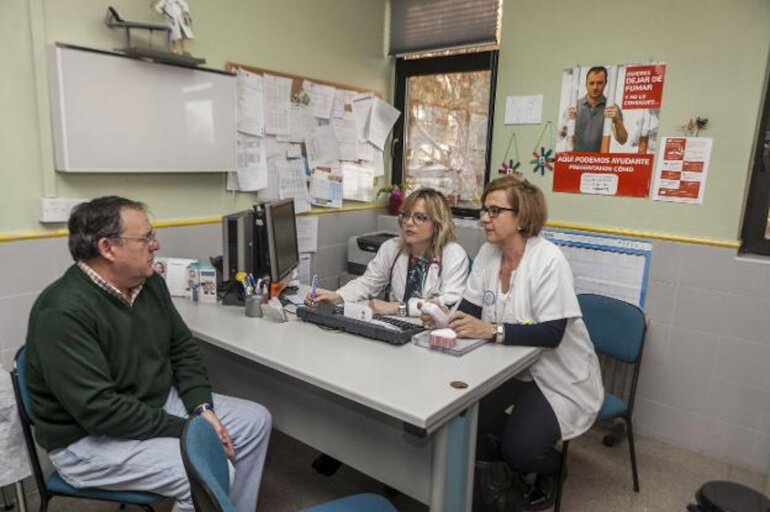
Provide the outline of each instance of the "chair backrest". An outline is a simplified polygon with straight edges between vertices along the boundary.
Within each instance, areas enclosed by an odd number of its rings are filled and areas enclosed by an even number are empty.
[[[41,494],[47,492],[45,481],[32,432],[32,427],[34,424],[30,411],[30,404],[31,400],[27,384],[26,367],[26,346],[22,346],[17,352],[14,361],[14,366],[11,374],[13,387],[25,442],[30,462],[38,489]]]
[[[211,425],[202,416],[192,416],[185,424],[181,439],[181,450],[184,466],[190,482],[192,497],[196,512],[235,512],[235,507],[229,497],[229,473],[225,451],[219,438]]]
[[[618,299],[594,294],[579,294],[578,299],[582,311],[583,319],[597,353],[604,354],[627,363],[636,363],[641,356],[646,330],[646,321],[644,313],[636,306]]]

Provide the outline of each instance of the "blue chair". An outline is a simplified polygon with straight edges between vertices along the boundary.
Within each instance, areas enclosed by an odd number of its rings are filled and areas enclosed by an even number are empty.
[[[32,434],[32,429],[34,422],[30,414],[30,397],[26,379],[26,368],[25,363],[26,347],[22,346],[15,356],[14,367],[11,373],[14,390],[25,442],[37,487],[40,495],[40,512],[45,512],[51,499],[56,496],[93,500],[135,505],[147,511],[154,511],[151,505],[164,501],[165,497],[150,492],[134,491],[113,491],[94,488],[75,488],[66,483],[55,470],[47,478],[43,475]]]
[[[235,508],[229,497],[229,475],[225,451],[215,431],[205,419],[199,416],[193,416],[187,420],[181,438],[181,451],[184,465],[190,481],[193,502],[197,512],[234,512]],[[307,509],[303,512],[396,512],[391,504],[383,497],[375,494],[358,494]]]
[[[632,418],[637,384],[638,380],[647,325],[644,313],[636,306],[618,299],[592,294],[579,294],[578,300],[581,307],[583,318],[597,353],[634,366],[629,396],[626,401],[610,393],[606,394],[596,422],[601,422],[617,418],[623,419],[627,428],[634,492],[640,492],[633,435]],[[554,511],[559,512],[564,478],[566,474],[566,463],[569,443],[565,441],[562,446],[561,469],[556,495]]]

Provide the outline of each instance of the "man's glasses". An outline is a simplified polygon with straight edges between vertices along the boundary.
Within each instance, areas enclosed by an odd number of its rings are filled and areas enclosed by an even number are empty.
[[[146,235],[142,236],[125,236],[119,235],[112,238],[124,239],[131,240],[135,240],[140,242],[145,245],[148,245],[157,242],[157,234],[154,230]]]
[[[430,219],[429,215],[425,213],[421,212],[414,212],[412,213],[404,211],[399,211],[398,218],[399,224],[405,224],[410,218],[415,225],[421,225]]]
[[[497,218],[502,211],[509,211],[514,213],[518,213],[515,209],[506,207],[502,207],[494,205],[489,206],[484,206],[480,208],[480,216],[486,214],[492,219]]]

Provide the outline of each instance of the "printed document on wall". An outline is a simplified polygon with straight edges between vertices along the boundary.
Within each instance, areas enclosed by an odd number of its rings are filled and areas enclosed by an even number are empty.
[[[353,96],[351,106],[357,126],[358,141],[365,141],[373,100],[373,94],[369,93],[358,93]]]
[[[306,183],[305,167],[304,160],[287,160],[283,159],[278,161],[278,169],[280,192],[280,199],[293,198],[295,207],[295,213],[303,213],[310,210],[308,191]]]
[[[367,139],[379,149],[383,149],[386,140],[394,124],[401,114],[399,110],[379,98],[375,98],[373,102],[368,126]]]
[[[312,254],[308,253],[299,253],[299,274],[298,278],[301,284],[310,285],[310,271],[312,258]]]
[[[328,165],[337,162],[340,158],[339,151],[333,127],[329,125],[317,127],[311,136],[306,139],[306,149],[308,158],[312,166],[323,165]]]
[[[318,216],[298,216],[296,219],[298,250],[299,253],[315,252],[317,251],[318,241]]]
[[[713,138],[691,137],[663,137],[658,155],[653,192],[653,200],[695,204],[702,204],[704,197],[713,142]]]
[[[281,135],[289,135],[290,131],[290,101],[292,80],[287,78],[264,74],[263,79],[264,107],[264,126],[266,134]]]
[[[335,87],[323,85],[306,80],[303,83],[303,88],[310,98],[310,107],[312,115],[318,118],[325,119],[330,118],[335,97]]]
[[[237,190],[244,191],[256,191],[266,188],[268,183],[267,160],[262,138],[249,135],[242,133],[237,133],[237,167],[235,173],[237,180]]]
[[[374,188],[374,171],[372,167],[368,165],[361,165],[348,162],[342,162],[341,166],[343,179],[343,198],[351,200],[370,202],[373,200]]]
[[[238,131],[260,137],[264,135],[263,87],[263,77],[240,69],[239,68],[237,76],[238,100]]]

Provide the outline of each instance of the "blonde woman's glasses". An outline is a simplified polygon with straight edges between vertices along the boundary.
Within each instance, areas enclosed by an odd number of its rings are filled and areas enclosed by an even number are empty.
[[[414,212],[412,213],[404,211],[399,211],[398,218],[399,224],[405,224],[410,218],[415,225],[421,225],[430,219],[427,213],[419,212]]]

